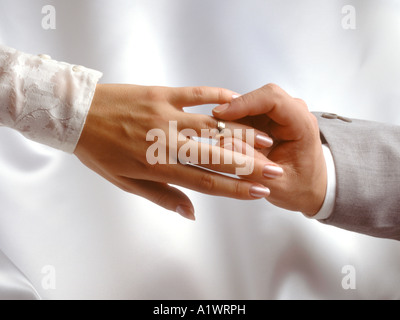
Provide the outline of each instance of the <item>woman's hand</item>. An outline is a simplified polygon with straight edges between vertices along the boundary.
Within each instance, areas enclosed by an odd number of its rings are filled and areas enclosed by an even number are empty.
[[[232,164],[224,164],[224,151],[218,147],[196,142],[187,136],[183,140],[180,132],[184,129],[193,129],[200,138],[202,128],[216,131],[217,121],[213,117],[184,113],[182,108],[196,105],[229,103],[235,93],[224,89],[204,87],[171,88],[161,87],[148,87],[129,85],[98,85],[86,123],[74,154],[87,166],[123,190],[144,197],[165,208],[177,212],[187,218],[194,220],[194,211],[192,203],[184,193],[168,184],[177,185],[207,194],[250,200],[263,198],[269,195],[269,190],[260,184],[225,176],[189,165],[181,164],[178,158],[179,148],[185,145],[198,149],[199,165],[214,170],[227,173],[234,173],[239,166],[234,160]],[[155,143],[164,147],[165,154],[160,154],[162,148],[154,155],[158,158],[165,156],[167,164],[154,163],[154,159],[149,160],[148,149]],[[271,141],[265,133],[256,132],[255,147],[271,147]],[[201,160],[212,159],[214,151],[221,151],[221,164],[204,164]],[[165,139],[148,138],[153,129],[165,133]],[[242,125],[227,123],[227,127],[233,129],[244,129],[249,128]],[[263,160],[256,160],[255,168],[264,166]],[[174,145],[174,137],[179,137],[181,141]],[[172,132],[170,121],[175,121],[176,127],[172,126]],[[245,161],[252,160],[245,157]]]

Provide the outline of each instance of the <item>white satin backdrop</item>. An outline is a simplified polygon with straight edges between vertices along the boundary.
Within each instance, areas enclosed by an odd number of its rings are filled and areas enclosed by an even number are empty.
[[[264,201],[244,202],[207,196],[188,191],[196,206],[197,223],[189,222],[138,197],[124,193],[85,168],[76,158],[27,141],[15,132],[0,128],[0,248],[29,279],[43,299],[400,299],[400,244],[396,241],[377,239],[341,230],[308,220],[299,214],[277,209]],[[399,102],[400,98],[400,2],[395,0],[358,1],[186,0],[57,0],[0,0],[0,42],[26,52],[50,54],[54,59],[84,65],[104,72],[103,83],[115,82],[174,86],[205,85],[226,87],[244,93],[274,81],[292,94],[306,100],[312,110],[333,112],[347,116],[400,124]],[[45,30],[41,27],[42,7],[48,4],[54,5],[57,13],[57,30]],[[357,9],[357,30],[342,29],[342,6],[352,4]],[[356,290],[344,290],[342,268],[350,264],[356,269]],[[49,265],[56,271],[56,290],[47,290],[43,284],[43,268]],[[193,111],[210,113],[210,105]]]

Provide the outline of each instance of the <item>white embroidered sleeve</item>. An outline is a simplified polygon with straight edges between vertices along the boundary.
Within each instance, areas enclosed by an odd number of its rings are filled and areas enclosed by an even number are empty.
[[[44,55],[36,56],[23,53],[5,46],[0,45],[0,125],[15,129],[29,139],[69,153],[73,153],[80,138],[93,97],[97,83],[101,77],[103,73],[86,68],[52,60],[49,56]]]

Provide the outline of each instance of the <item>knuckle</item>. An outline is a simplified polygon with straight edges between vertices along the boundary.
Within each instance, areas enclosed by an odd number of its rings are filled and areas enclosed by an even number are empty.
[[[217,96],[217,101],[219,101],[221,103],[230,101],[232,97],[230,96],[232,95],[228,95],[226,90],[221,88],[217,88],[216,90]]]
[[[241,183],[239,180],[236,180],[233,184],[233,191],[234,193],[238,198],[242,196],[242,192]]]
[[[299,98],[294,98],[294,99],[297,103],[299,107],[308,112],[309,108],[308,110],[308,106],[307,103],[303,100]]]
[[[214,177],[213,177],[209,174],[203,174],[201,178],[200,179],[199,183],[201,188],[206,191],[210,191],[214,190],[215,186],[215,181]]]
[[[214,119],[214,118],[207,116],[206,116],[201,120],[202,126],[202,128],[205,129],[209,131],[217,130],[217,120]]]
[[[127,186],[120,184],[116,184],[117,187],[123,191],[127,193],[132,193],[130,189],[130,188],[127,187]]]
[[[311,113],[309,113],[310,122],[312,127],[314,131],[319,133],[319,124],[316,116]]]
[[[162,87],[148,87],[145,93],[145,96],[148,101],[157,101],[164,100],[165,98],[165,93]]]
[[[205,93],[205,88],[203,87],[193,87],[192,90],[192,94],[195,99],[200,99],[204,97]]]
[[[275,106],[277,106],[281,105],[283,100],[284,100],[285,95],[285,91],[280,87],[277,85],[273,83],[269,83],[262,88],[270,98],[273,102]]]
[[[168,192],[161,192],[155,195],[154,194],[153,202],[162,207],[168,207],[168,205],[170,202],[170,198]]]
[[[154,163],[154,161],[159,161],[156,159],[155,158],[153,162],[152,159],[153,160],[150,156],[146,155],[146,157],[140,161],[138,161],[137,166],[140,170],[142,172],[158,172],[160,164],[157,162]]]
[[[298,103],[304,107],[305,107],[309,108],[308,107],[306,103],[303,99],[297,98],[294,99],[298,102]]]
[[[127,193],[134,194],[136,194],[136,189],[132,186],[128,184],[124,183],[114,183],[118,188]]]
[[[277,84],[273,83],[270,83],[268,84],[263,87],[264,89],[269,91],[270,92],[275,95],[280,95],[282,94],[282,90]]]

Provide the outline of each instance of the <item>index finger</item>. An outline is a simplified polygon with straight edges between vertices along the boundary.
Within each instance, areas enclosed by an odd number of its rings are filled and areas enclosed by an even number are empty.
[[[173,106],[180,108],[208,104],[222,104],[231,102],[233,98],[238,94],[230,90],[221,88],[213,87],[200,86],[198,87],[191,87],[171,88],[168,100]]]
[[[226,120],[235,120],[250,116],[265,114],[278,125],[285,126],[293,126],[299,123],[299,109],[298,102],[282,89],[278,86],[274,84],[270,84],[247,94],[243,95],[227,104],[216,107],[213,111],[215,117]]]

